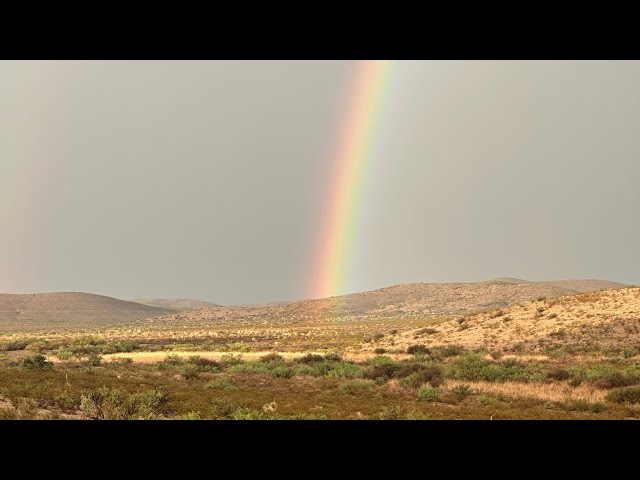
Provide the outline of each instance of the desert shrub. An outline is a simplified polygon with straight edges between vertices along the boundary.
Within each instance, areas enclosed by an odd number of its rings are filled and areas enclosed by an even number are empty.
[[[567,382],[569,386],[574,387],[574,388],[582,384],[582,380],[576,377],[571,377],[573,378],[570,378],[568,382]]]
[[[346,392],[355,392],[359,391],[368,390],[372,388],[375,384],[375,382],[368,380],[353,380],[340,384],[339,389]]]
[[[12,340],[12,341],[0,343],[0,351],[11,351],[24,350],[29,343],[27,340]]]
[[[464,347],[457,345],[446,345],[448,346],[434,347],[432,350],[432,356],[439,358],[446,358],[458,356],[464,353],[465,351]]]
[[[86,363],[90,366],[99,366],[101,365],[102,357],[97,353],[93,352],[93,353],[88,354]]]
[[[239,365],[244,363],[244,361],[241,357],[241,355],[236,356],[232,354],[227,354],[229,355],[223,355],[220,359],[220,365],[224,367]]]
[[[616,388],[611,390],[606,396],[606,400],[617,403],[628,403],[635,404],[640,403],[640,387],[629,387],[625,388]]]
[[[182,365],[184,363],[180,356],[174,354],[172,355],[167,355],[164,360],[160,363],[164,366],[166,366],[173,367]]]
[[[401,368],[399,364],[391,362],[393,363],[382,363],[371,365],[365,368],[362,372],[363,378],[373,380],[379,383],[383,383],[390,379],[394,374],[398,370]],[[385,358],[383,357],[377,357],[380,358]]]
[[[549,314],[547,318],[552,319],[553,319],[557,318],[557,314],[556,313],[553,313]]]
[[[324,357],[320,355],[309,353],[311,354],[306,354],[306,355],[297,359],[296,362],[306,364],[313,364],[318,363],[324,361]]]
[[[176,417],[175,418],[175,419],[180,420],[201,420],[201,416],[199,412],[195,411],[191,411],[187,413]]]
[[[408,413],[407,409],[399,405],[394,406],[386,407],[379,413],[379,418],[382,420],[406,420],[409,412]]]
[[[29,343],[25,348],[25,350],[31,351],[39,353],[44,351],[45,350],[49,347],[48,342],[44,341],[36,341]]]
[[[80,402],[80,395],[75,394],[68,390],[64,390],[64,391],[54,397],[54,403],[62,410],[66,412],[73,412],[79,408]]]
[[[455,395],[457,400],[461,401],[467,397],[472,393],[470,386],[465,384],[463,384],[455,387],[451,390],[454,395]]]
[[[433,387],[439,387],[444,381],[441,368],[437,366],[426,366],[419,364],[410,366],[402,367],[394,373],[394,376],[398,378],[402,378],[402,383],[405,387],[412,388],[418,388],[427,383],[428,383]]]
[[[163,418],[165,412],[163,410],[168,400],[166,392],[158,389],[143,390],[132,394],[128,394],[115,388],[102,387],[96,390],[91,391],[81,397],[80,410],[89,418],[99,420],[146,420]]]
[[[552,367],[547,373],[547,378],[549,379],[561,381],[571,378],[571,373],[565,369],[558,367]]]
[[[354,363],[341,361],[339,362],[325,362],[319,365],[323,373],[323,376],[330,378],[359,378],[362,374],[362,368]]]
[[[222,378],[216,378],[218,379],[213,379],[205,383],[204,388],[207,389],[224,390],[228,391],[237,390],[237,387],[232,384],[229,380]]]
[[[275,377],[278,378],[290,378],[294,375],[294,371],[286,366],[287,365],[278,365],[271,369],[271,370],[270,374]]]
[[[134,351],[140,349],[140,345],[134,342],[130,341],[122,341],[115,341],[109,342],[102,346],[99,352],[103,354],[124,353],[129,353]]]
[[[34,371],[40,371],[51,370],[53,367],[53,362],[47,361],[45,356],[41,355],[36,355],[34,356],[25,358],[22,362],[22,367],[27,370]]]
[[[212,359],[205,358],[200,356],[191,356],[187,359],[187,363],[194,365],[200,368],[201,371],[216,371],[220,366],[219,362]]]
[[[453,378],[472,381],[482,380],[487,381],[534,381],[543,379],[546,373],[540,365],[532,364],[527,366],[515,360],[507,360],[498,363],[485,360],[483,356],[479,353],[471,352],[457,358],[448,367],[447,374]]]
[[[599,388],[608,389],[633,385],[637,383],[634,379],[622,373],[622,372],[617,371],[603,376],[594,382],[594,385]]]
[[[294,363],[291,367],[294,375],[301,376],[316,376],[316,377],[321,375],[315,367],[311,365],[305,364],[296,364]]]
[[[422,354],[423,355],[429,354],[430,352],[429,347],[428,349],[425,345],[415,344],[417,345],[412,345],[407,348],[406,352],[409,354],[418,355]]]
[[[476,399],[477,403],[481,405],[494,405],[498,403],[498,401],[495,397],[488,395],[486,395],[482,394],[484,395],[479,395]]]
[[[418,398],[430,402],[434,402],[438,400],[440,396],[440,392],[437,388],[427,387],[422,387],[418,392]]]
[[[262,362],[281,361],[284,361],[284,358],[280,355],[276,353],[270,353],[261,357],[260,360]]]
[[[252,408],[243,407],[236,409],[231,415],[232,420],[262,420],[267,418],[265,412]]]
[[[201,373],[201,369],[196,365],[188,363],[182,366],[180,370],[181,374],[185,380],[190,380],[198,378],[200,373]]]
[[[391,335],[395,335],[399,332],[398,331],[397,329],[393,329],[389,331],[389,334]]]
[[[60,349],[56,354],[56,355],[60,360],[65,361],[69,360],[73,358],[73,352],[67,349]]]
[[[385,353],[386,353],[386,349],[382,348],[375,348],[373,352],[377,355],[381,355]]]
[[[324,355],[324,360],[332,362],[340,362],[342,361],[342,357],[336,353],[328,353]]]
[[[384,334],[382,333],[377,333],[373,335],[372,338],[373,341],[376,342],[380,341],[384,336]]]
[[[594,382],[601,378],[615,373],[618,371],[614,366],[607,364],[578,364],[569,368],[569,371],[576,377],[583,381]]]
[[[246,405],[239,404],[232,401],[228,399],[222,398],[215,398],[211,403],[211,412],[212,418],[220,420],[227,419],[232,419],[235,411],[241,408],[245,408]]]
[[[380,365],[393,364],[397,363],[390,357],[385,355],[378,355],[380,356],[373,357],[367,361],[368,366],[369,365]]]

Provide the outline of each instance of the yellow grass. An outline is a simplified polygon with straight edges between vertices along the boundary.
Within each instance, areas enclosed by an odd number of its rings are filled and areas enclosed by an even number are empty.
[[[588,385],[580,385],[574,388],[568,385],[555,383],[545,384],[526,383],[516,382],[502,382],[504,383],[479,381],[471,382],[467,381],[447,380],[446,387],[451,388],[464,384],[469,385],[472,389],[480,392],[513,397],[535,398],[540,400],[549,401],[564,402],[572,400],[580,400],[592,403],[603,402],[606,392],[601,390],[596,389]]]
[[[307,353],[297,352],[275,352],[271,351],[251,352],[223,352],[201,351],[177,351],[169,352],[163,351],[161,352],[136,352],[108,354],[102,356],[103,361],[109,362],[111,359],[120,358],[131,358],[134,363],[155,363],[164,361],[169,356],[177,356],[185,359],[192,356],[198,356],[204,358],[215,360],[220,360],[224,355],[228,356],[232,354],[235,356],[239,356],[244,360],[258,360],[264,355],[276,353],[287,359],[292,359],[304,356]]]

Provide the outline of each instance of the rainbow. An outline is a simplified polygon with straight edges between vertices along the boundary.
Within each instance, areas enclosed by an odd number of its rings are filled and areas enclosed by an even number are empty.
[[[311,298],[324,298],[345,293],[349,265],[356,232],[355,226],[360,212],[368,166],[386,88],[394,62],[390,61],[375,60],[356,62],[350,94],[340,135],[337,151],[333,162],[324,214],[322,218],[315,259],[312,267]]]

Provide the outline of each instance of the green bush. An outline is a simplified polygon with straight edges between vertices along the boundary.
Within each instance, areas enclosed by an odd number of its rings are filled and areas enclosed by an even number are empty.
[[[458,356],[464,353],[465,351],[464,347],[457,345],[446,345],[448,346],[436,347],[432,348],[432,356],[439,358],[446,358]]]
[[[181,374],[185,380],[190,380],[198,378],[200,373],[201,373],[201,369],[196,365],[188,363],[182,366],[180,370]]]
[[[471,389],[469,385],[463,384],[464,385],[459,385],[452,389],[452,393],[456,396],[458,401],[460,401],[467,397],[472,393]]]
[[[51,370],[53,367],[53,363],[49,361],[42,355],[37,355],[25,358],[22,363],[22,367],[27,370],[34,371],[40,371]]]
[[[90,366],[99,366],[101,365],[102,357],[97,353],[90,353],[87,357],[87,364]]]
[[[223,378],[214,379],[209,381],[205,383],[204,388],[207,389],[225,390],[227,391],[238,390],[229,380]]]
[[[341,362],[342,360],[341,356],[336,353],[328,353],[324,355],[324,360],[330,362]]]
[[[424,345],[416,344],[418,345],[412,345],[407,348],[406,352],[409,354],[418,355],[422,354],[423,355],[429,354],[430,350]]]
[[[54,403],[62,410],[66,412],[73,412],[79,408],[80,402],[80,395],[75,394],[68,390],[66,390],[59,394],[54,397]]]
[[[306,355],[297,359],[296,362],[304,364],[315,364],[324,361],[324,357],[320,355],[314,354],[306,354]]]
[[[605,398],[609,401],[617,403],[626,403],[635,404],[640,403],[640,387],[629,387],[625,388],[616,388],[610,391]]]
[[[435,388],[441,385],[444,381],[441,368],[437,366],[421,366],[421,368],[403,378],[402,381],[403,385],[409,388],[418,388],[427,383],[428,383]],[[402,369],[395,373],[395,376],[400,377],[402,373]]]
[[[380,384],[385,382],[391,378],[395,373],[395,372],[401,368],[397,363],[382,363],[369,366],[362,371],[362,378],[373,380]],[[382,356],[377,358],[383,358]]]
[[[143,390],[132,394],[128,394],[115,388],[102,387],[96,390],[91,391],[81,397],[80,410],[89,418],[99,420],[146,420],[163,418],[165,413],[163,410],[168,400],[166,392],[158,389]]]
[[[440,396],[440,392],[437,388],[429,387],[424,387],[419,389],[418,395],[419,399],[424,400],[430,402],[434,402],[438,400]]]
[[[340,384],[339,390],[353,393],[358,391],[369,390],[375,385],[375,382],[368,380],[353,380]]]
[[[529,365],[525,365],[515,360],[506,360],[502,362],[491,362],[485,359],[480,353],[471,352],[455,359],[449,366],[446,373],[453,378],[462,380],[475,381],[481,380],[486,381],[522,381],[526,382],[533,381],[538,381],[545,378],[546,372],[543,365],[533,363]]]
[[[56,355],[60,360],[65,361],[69,360],[73,358],[73,352],[67,349],[60,349],[56,354]]]
[[[318,366],[323,373],[323,376],[331,378],[357,378],[362,376],[362,368],[354,363],[339,361],[337,362],[325,362]]]
[[[109,342],[105,345],[100,348],[100,353],[104,354],[123,353],[129,353],[140,349],[140,345],[134,342],[130,341],[115,341]]]

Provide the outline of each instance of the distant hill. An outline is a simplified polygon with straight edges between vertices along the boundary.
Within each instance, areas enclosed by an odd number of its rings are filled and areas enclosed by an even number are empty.
[[[137,298],[130,301],[133,302],[145,305],[181,310],[189,310],[210,307],[220,307],[220,305],[205,301],[194,299],[181,299],[179,298],[175,299],[171,298],[167,299],[153,299]]]
[[[105,325],[122,323],[152,317],[156,317],[174,313],[174,310],[149,306],[105,296],[76,292],[62,292],[58,293],[14,294],[0,294],[0,330],[11,330],[25,327],[38,328],[52,328],[91,325]]]
[[[235,322],[239,325],[274,323],[298,323],[327,319],[358,320],[392,318],[443,317],[460,316],[507,306],[544,297],[555,297],[573,295],[580,291],[588,291],[622,285],[599,280],[569,280],[553,282],[532,282],[516,279],[504,278],[477,283],[421,283],[397,285],[372,291],[322,299],[276,304],[206,308],[164,317],[163,322],[182,324],[192,322],[201,325],[218,322],[223,323]]]

